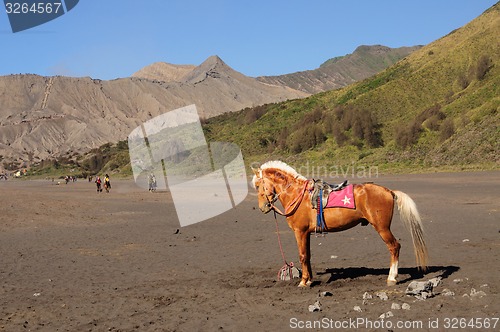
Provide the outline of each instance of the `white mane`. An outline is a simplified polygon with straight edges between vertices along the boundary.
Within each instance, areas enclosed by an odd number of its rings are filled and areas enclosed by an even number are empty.
[[[260,168],[261,170],[273,168],[278,169],[298,179],[306,180],[306,178],[298,173],[297,171],[287,164],[281,161],[275,160],[273,161],[269,161],[261,165]],[[254,175],[252,182],[254,189],[257,178],[257,175]],[[260,179],[262,176],[262,171],[260,174]]]

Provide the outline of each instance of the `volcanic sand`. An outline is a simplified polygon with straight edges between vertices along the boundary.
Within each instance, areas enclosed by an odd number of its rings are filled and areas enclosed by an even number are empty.
[[[279,331],[320,321],[340,324],[354,320],[375,324],[381,314],[392,311],[393,315],[384,322],[421,322],[425,331],[432,320],[443,330],[448,319],[499,318],[500,215],[500,172],[480,172],[385,176],[368,179],[390,188],[404,191],[414,199],[422,215],[430,257],[430,268],[424,275],[416,269],[410,235],[395,214],[391,228],[402,244],[399,283],[393,287],[386,286],[390,255],[385,245],[371,226],[358,226],[348,231],[312,238],[312,264],[316,283],[309,289],[297,288],[298,281],[277,281],[277,273],[283,264],[277,240],[275,223],[272,214],[263,215],[258,209],[253,189],[242,204],[224,214],[200,223],[180,228],[169,192],[148,193],[130,181],[114,181],[111,193],[96,193],[94,184],[83,181],[67,184],[41,180],[36,181],[10,180],[0,182],[0,331],[188,331],[239,330]],[[405,295],[405,289],[412,280],[426,281],[434,277],[442,277],[442,283],[434,289],[435,296],[424,301]],[[295,240],[283,217],[278,217],[286,259],[299,263]],[[309,312],[308,308],[322,292],[330,292],[332,296],[320,297],[321,312]],[[411,305],[409,310],[390,310],[393,303]],[[383,301],[374,294],[380,291],[386,291],[389,300]],[[376,330],[375,325],[358,325],[358,330]],[[370,293],[373,298],[362,303],[364,292]],[[456,294],[445,297],[445,288]],[[472,288],[481,293],[471,296]]]

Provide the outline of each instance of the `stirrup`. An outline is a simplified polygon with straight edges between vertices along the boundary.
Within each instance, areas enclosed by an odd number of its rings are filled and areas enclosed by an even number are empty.
[[[329,232],[325,229],[321,229],[323,228],[316,227],[314,233],[315,237],[325,237],[328,233]]]

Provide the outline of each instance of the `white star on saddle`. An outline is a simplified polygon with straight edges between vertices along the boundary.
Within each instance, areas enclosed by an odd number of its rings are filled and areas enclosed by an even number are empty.
[[[347,205],[351,203],[350,200],[350,198],[345,195],[344,199],[342,200],[341,201],[345,204],[343,205]]]

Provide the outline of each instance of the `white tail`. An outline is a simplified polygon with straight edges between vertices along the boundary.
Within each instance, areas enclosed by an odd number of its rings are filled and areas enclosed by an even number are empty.
[[[425,271],[427,267],[428,255],[427,249],[424,238],[424,234],[421,219],[415,203],[408,195],[400,191],[393,191],[398,208],[400,212],[400,216],[405,226],[410,232],[412,237],[415,255],[417,264],[421,269]]]

